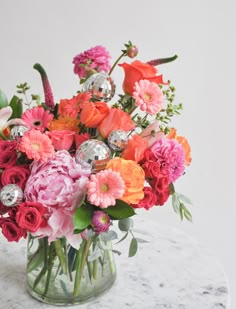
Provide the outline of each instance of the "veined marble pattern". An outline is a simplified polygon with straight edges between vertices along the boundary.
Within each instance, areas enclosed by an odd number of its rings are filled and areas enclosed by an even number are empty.
[[[127,257],[128,253],[129,241],[114,245],[114,249],[121,251],[122,255],[115,257],[118,271],[117,279],[112,289],[95,301],[85,304],[72,306],[72,308],[89,309],[122,309],[126,308],[133,309],[229,309],[229,289],[224,271],[214,255],[206,248],[180,230],[167,226],[160,226],[148,220],[148,229],[152,232],[152,236],[148,234],[144,235],[134,232],[136,237],[144,238],[149,243],[140,243],[137,255],[131,258]],[[55,308],[55,306],[47,305],[34,300],[26,291],[25,284],[26,241],[22,240],[18,243],[9,243],[1,238],[0,273],[0,309],[8,309]],[[147,222],[137,216],[134,223],[141,230],[146,230]]]

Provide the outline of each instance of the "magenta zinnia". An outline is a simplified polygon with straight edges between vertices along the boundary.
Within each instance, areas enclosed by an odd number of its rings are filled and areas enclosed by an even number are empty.
[[[93,216],[91,223],[91,226],[92,224],[94,230],[96,233],[100,233],[108,231],[111,223],[108,215],[102,211],[101,211],[97,210],[99,211],[94,211]]]
[[[23,137],[21,138],[19,146],[19,150],[25,153],[29,159],[32,159],[36,161],[43,160],[41,161],[46,161],[51,158],[54,154],[54,149],[52,145],[52,143],[50,139],[47,135],[42,133],[38,130],[33,129],[24,133]]]
[[[42,107],[35,107],[31,109],[24,112],[21,118],[30,129],[37,129],[41,131],[44,131],[47,127],[49,123],[53,118],[53,114],[50,114],[50,112]]]
[[[110,54],[106,48],[102,46],[96,46],[82,53],[81,53],[74,57],[73,61],[74,67],[74,73],[78,75],[80,79],[81,78],[88,77],[88,73],[91,72],[99,72],[104,71],[102,72],[108,73],[110,69],[110,65],[109,61],[111,57],[110,58]]]
[[[162,92],[158,85],[154,82],[150,82],[149,80],[139,80],[141,81],[135,83],[134,89],[133,96],[135,100],[135,105],[140,107],[141,110],[146,112],[151,115],[158,113],[162,108],[163,104],[164,97]]]
[[[113,171],[109,169],[100,172],[91,176],[87,186],[88,190],[87,194],[88,200],[91,204],[104,208],[115,205],[117,199],[121,198],[125,191],[125,185],[123,180],[119,172]]]

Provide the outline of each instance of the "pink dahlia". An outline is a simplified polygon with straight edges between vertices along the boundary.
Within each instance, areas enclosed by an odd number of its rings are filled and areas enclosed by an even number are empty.
[[[94,230],[96,233],[100,233],[108,231],[111,223],[108,215],[102,211],[101,211],[97,210],[99,211],[94,211],[93,216],[91,223],[92,227],[93,225]]]
[[[163,138],[158,140],[153,144],[151,148],[150,148],[157,160],[160,165],[161,170],[162,174],[167,174],[169,178],[170,183],[175,181],[178,178],[184,173],[185,165],[185,155],[183,147],[175,140],[171,140],[166,138]]]
[[[52,143],[50,139],[47,135],[42,133],[38,130],[32,129],[34,130],[26,131],[20,141],[19,146],[19,150],[25,153],[29,159],[32,159],[36,161],[43,160],[41,161],[46,161],[51,158],[54,154],[54,149],[52,145]]]
[[[91,176],[87,186],[88,190],[87,192],[88,200],[91,204],[104,208],[115,205],[117,199],[122,197],[125,191],[125,184],[119,172],[113,171],[109,169],[107,170],[103,170],[98,173]]]
[[[139,80],[141,81],[135,83],[133,95],[132,93],[133,98],[134,97],[135,101],[135,105],[140,107],[141,110],[147,112],[147,113],[152,115],[157,113],[162,109],[164,98],[163,94],[161,90],[158,85],[154,82],[150,82],[149,80]]]
[[[74,57],[73,61],[74,67],[74,73],[78,75],[80,79],[81,78],[86,78],[89,72],[93,71],[97,72],[101,72],[102,71],[106,73],[110,71],[110,65],[109,61],[111,57],[108,51],[105,47],[101,46],[96,46],[82,53],[81,53]]]
[[[53,118],[53,115],[47,110],[46,110],[42,107],[35,107],[33,108],[28,110],[24,112],[21,118],[30,129],[37,129],[41,131],[44,131],[47,127],[49,123]]]

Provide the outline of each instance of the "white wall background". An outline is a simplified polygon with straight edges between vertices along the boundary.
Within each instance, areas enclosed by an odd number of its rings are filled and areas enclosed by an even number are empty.
[[[43,94],[39,75],[32,67],[35,62],[39,62],[45,67],[50,78],[56,100],[72,97],[79,88],[78,79],[73,73],[72,59],[76,54],[96,45],[104,45],[109,49],[114,61],[118,56],[124,43],[130,40],[138,46],[140,51],[138,59],[145,61],[158,57],[170,56],[177,53],[180,57],[173,63],[160,66],[160,70],[167,79],[171,79],[177,88],[177,99],[184,104],[184,112],[175,122],[179,133],[186,136],[192,144],[193,162],[186,175],[177,183],[177,190],[191,197],[195,204],[192,210],[194,220],[193,224],[186,222],[181,223],[169,205],[146,212],[145,215],[158,223],[174,225],[206,244],[213,251],[225,268],[231,287],[232,309],[236,307],[235,231],[235,195],[236,153],[234,149],[236,143],[235,134],[235,86],[236,52],[235,39],[236,21],[235,17],[236,7],[234,0],[165,1],[155,0],[138,1],[130,0],[108,1],[102,0],[96,1],[24,0],[26,1],[0,0],[0,87],[11,97],[15,92],[15,85],[25,81],[29,82],[33,93]],[[119,86],[123,77],[122,70],[116,69],[114,77]]]

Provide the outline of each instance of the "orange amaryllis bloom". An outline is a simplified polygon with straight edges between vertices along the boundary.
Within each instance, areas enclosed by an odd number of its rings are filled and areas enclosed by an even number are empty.
[[[111,170],[119,172],[121,176],[125,183],[125,192],[121,198],[119,198],[129,204],[138,204],[140,200],[142,200],[144,196],[144,190],[143,192],[145,178],[145,174],[144,171],[139,164],[131,160],[126,160],[117,156],[109,161],[106,167],[106,169],[111,169]]]
[[[127,63],[119,64],[124,70],[125,74],[125,77],[123,83],[123,88],[124,92],[130,95],[132,95],[134,89],[135,82],[137,82],[141,80],[148,80],[157,84],[166,84],[163,80],[162,75],[157,76],[157,69],[153,66],[146,63],[142,63],[138,59],[130,64]]]
[[[105,102],[99,102],[91,103],[93,102],[88,102],[83,108],[80,114],[80,119],[81,123],[85,125],[88,128],[93,128],[99,125],[99,124],[109,113],[110,108],[108,106]]]
[[[101,137],[107,138],[112,131],[117,130],[129,131],[133,129],[135,125],[130,116],[130,115],[125,112],[124,111],[117,108],[111,108],[109,113],[107,117],[105,117],[98,127],[99,133],[103,136]]]
[[[68,116],[72,117],[77,118],[78,115],[80,111],[89,101],[92,95],[87,92],[83,92],[85,93],[80,93],[76,96],[70,99],[64,99],[60,100],[60,102],[58,111],[59,115],[64,116],[62,117]]]
[[[72,117],[67,116],[65,117],[61,117],[61,116],[57,119],[55,119],[50,122],[48,128],[51,131],[57,130],[58,131],[67,130],[77,132],[79,132],[79,126],[78,128],[79,123],[79,120]]]
[[[182,146],[184,150],[185,154],[185,165],[188,166],[189,166],[192,160],[191,153],[191,148],[186,138],[182,136],[178,136],[175,128],[172,128],[168,135],[167,134],[167,138],[172,139],[176,139]]]
[[[140,136],[136,134],[129,140],[127,145],[125,149],[122,154],[122,158],[126,159],[127,160],[132,160],[138,162],[142,160],[144,152],[148,147],[148,141],[147,141],[143,138]]]

